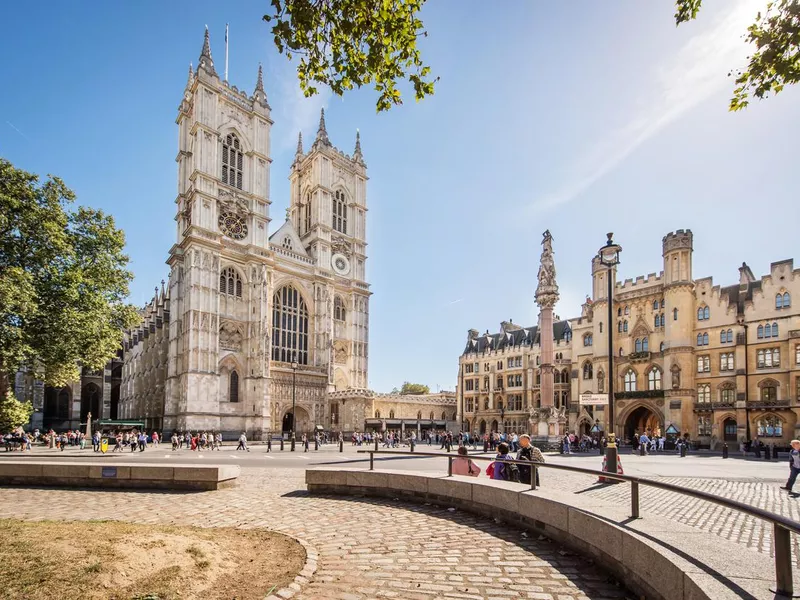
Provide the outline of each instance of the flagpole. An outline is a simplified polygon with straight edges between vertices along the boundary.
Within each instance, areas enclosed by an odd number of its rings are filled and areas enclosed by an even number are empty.
[[[224,80],[228,82],[228,33],[229,25],[230,24],[226,23],[225,40],[225,65]]]

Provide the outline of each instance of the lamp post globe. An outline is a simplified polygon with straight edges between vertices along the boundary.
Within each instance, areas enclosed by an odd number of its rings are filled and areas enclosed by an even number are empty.
[[[598,250],[598,261],[607,268],[607,307],[608,357],[608,375],[607,380],[608,384],[607,437],[607,444],[605,454],[605,472],[616,473],[617,457],[617,447],[614,429],[614,388],[615,376],[613,362],[613,297],[615,273],[614,268],[620,263],[619,256],[622,248],[613,241],[613,233],[607,233],[607,243]]]
[[[294,361],[291,364],[293,374],[292,383],[292,408],[291,431],[291,446],[290,451],[295,452],[296,434],[295,407],[296,405],[296,374],[298,366],[298,362]]]

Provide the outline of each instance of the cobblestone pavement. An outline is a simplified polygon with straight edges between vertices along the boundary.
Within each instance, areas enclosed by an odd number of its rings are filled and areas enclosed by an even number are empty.
[[[772,540],[772,524],[719,505],[660,489],[640,486],[640,509],[643,514],[656,514],[719,536],[760,552],[774,555]],[[735,500],[779,514],[800,522],[800,498],[780,489],[778,483],[734,479],[711,479],[684,477],[653,477],[653,479],[702,491]],[[549,484],[563,491],[574,492],[581,490],[583,497],[595,497],[620,506],[630,506],[630,484],[596,485],[597,478],[586,475],[544,469],[542,473],[542,485],[545,490]],[[793,550],[796,562],[800,567],[800,536],[792,534]]]
[[[627,593],[587,560],[564,552],[555,544],[480,517],[443,508],[376,499],[349,499],[306,495],[303,471],[284,469],[248,469],[242,473],[237,487],[213,492],[183,493],[4,488],[0,518],[77,520],[112,519],[151,524],[172,524],[206,526],[264,527],[292,534],[312,544],[318,553],[317,571],[312,580],[295,598],[312,599],[361,600],[369,598],[396,598],[405,600],[530,598],[542,600],[578,600],[627,597]]]

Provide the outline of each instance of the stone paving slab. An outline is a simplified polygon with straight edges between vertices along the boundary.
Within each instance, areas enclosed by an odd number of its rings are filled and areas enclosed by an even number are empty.
[[[562,551],[558,545],[484,518],[435,506],[411,505],[401,501],[310,496],[306,493],[302,471],[286,469],[249,469],[242,475],[236,488],[209,492],[187,493],[5,488],[1,489],[0,518],[77,520],[112,519],[151,524],[193,525],[207,527],[263,527],[291,534],[309,543],[318,553],[317,570],[310,583],[293,597],[305,599],[364,600],[371,598],[394,598],[406,600],[514,598],[533,598],[541,600],[579,600],[629,597],[626,591],[588,560]]]

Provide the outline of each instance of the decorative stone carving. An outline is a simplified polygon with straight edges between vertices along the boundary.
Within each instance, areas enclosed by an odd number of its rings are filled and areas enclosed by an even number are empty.
[[[538,285],[535,294],[536,303],[542,308],[553,308],[559,297],[558,288],[556,281],[556,273],[553,256],[552,241],[552,236],[547,229],[543,235],[541,260],[538,276]]]
[[[236,192],[225,189],[220,189],[218,192],[218,203],[222,211],[232,212],[246,217],[249,212],[249,206],[247,201],[243,196]]]
[[[334,358],[335,362],[339,364],[343,364],[347,362],[347,343],[341,340],[337,340],[333,343],[334,353]]]
[[[341,237],[337,236],[332,239],[332,252],[344,254],[348,256],[352,253],[352,249],[351,244]]]
[[[672,378],[672,389],[680,389],[680,377],[681,369],[677,364],[673,364],[671,368]]]
[[[241,351],[242,348],[243,336],[239,327],[234,323],[230,321],[226,321],[222,323],[219,332],[219,344],[221,349],[232,351]]]

